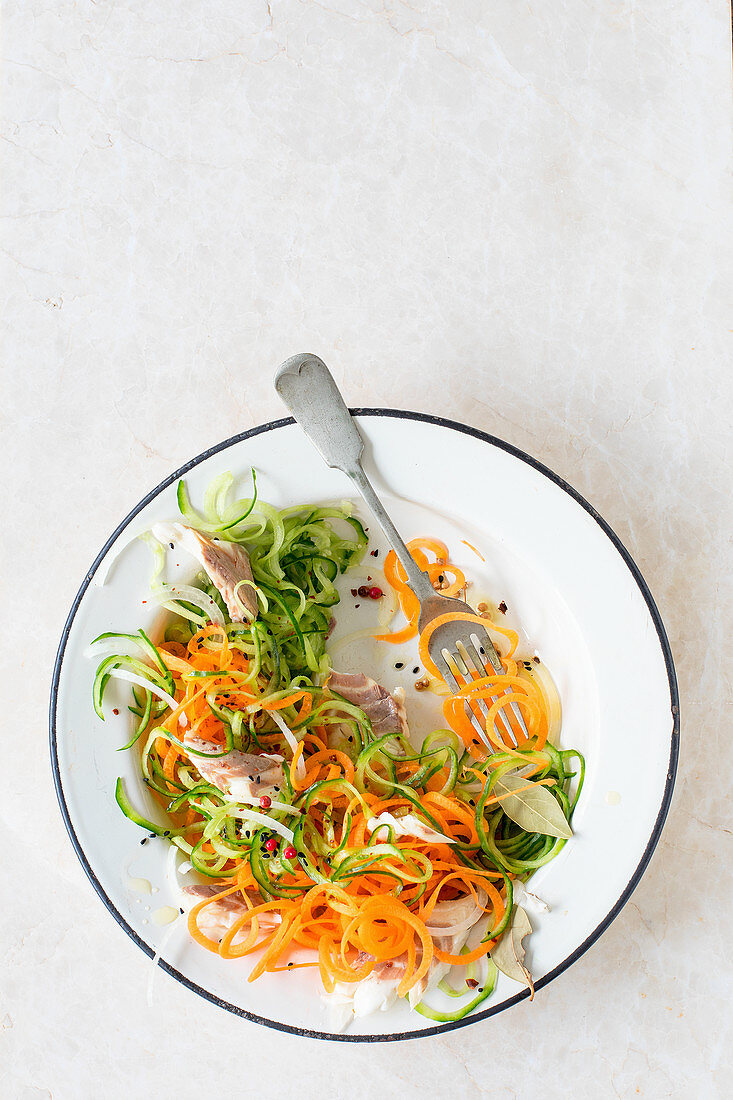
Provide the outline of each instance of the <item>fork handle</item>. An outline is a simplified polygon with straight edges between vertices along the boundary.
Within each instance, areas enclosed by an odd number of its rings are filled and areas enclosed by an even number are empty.
[[[406,572],[410,586],[420,602],[436,593],[429,578],[419,567],[399,534],[362,467],[363,440],[330,372],[321,359],[313,354],[304,353],[292,357],[282,364],[275,375],[274,385],[283,402],[330,467],[339,469],[350,477],[380,525]]]

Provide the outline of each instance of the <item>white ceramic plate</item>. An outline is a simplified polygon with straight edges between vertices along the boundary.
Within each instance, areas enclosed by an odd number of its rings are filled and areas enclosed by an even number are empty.
[[[672,658],[658,610],[633,560],[604,521],[571,487],[529,456],[477,430],[436,418],[389,410],[356,410],[367,446],[365,462],[405,538],[428,533],[448,541],[452,557],[472,578],[471,600],[505,601],[531,652],[538,652],[556,678],[563,704],[562,745],[578,747],[587,757],[587,781],[574,817],[575,838],[531,881],[552,911],[534,919],[530,961],[538,990],[564,970],[595,941],[627,901],[657,844],[671,796],[678,752],[678,698]],[[327,468],[293,421],[284,419],[246,432],[198,456],[152,491],[117,528],[88,572],[71,609],[58,652],[51,701],[51,751],[59,802],[73,845],[95,889],[116,920],[149,956],[162,949],[161,967],[179,981],[220,1006],[269,1026],[317,1037],[361,1041],[401,1039],[449,1030],[502,1011],[528,994],[502,975],[490,1000],[464,1021],[437,1026],[400,1003],[387,1012],[355,1021],[345,1034],[332,1035],[311,970],[266,976],[249,985],[249,960],[223,961],[188,940],[183,919],[166,928],[155,924],[158,911],[178,901],[165,875],[168,844],[159,838],[140,846],[140,830],[120,814],[113,797],[116,776],[123,775],[133,798],[153,816],[156,812],[140,782],[132,754],[116,752],[129,737],[124,684],[109,705],[107,723],[100,724],[90,704],[94,665],[83,653],[89,641],[104,630],[155,630],[156,617],[144,602],[152,563],[146,546],[130,539],[157,521],[176,517],[175,483],[184,474],[195,502],[213,476],[227,469],[244,478],[256,466],[261,496],[278,506],[354,496],[347,477]],[[375,623],[377,605],[353,600],[349,593],[383,560],[385,546],[366,517],[379,558],[366,557],[363,572],[346,578],[334,639],[334,663],[345,671],[365,670],[390,688],[403,683],[413,731],[442,726],[436,697],[414,691],[415,649],[364,642],[336,645],[346,632]],[[108,556],[115,561],[103,586],[93,583],[106,569]],[[141,895],[136,878],[151,882],[154,893]],[[462,540],[475,546],[486,560],[484,564]]]

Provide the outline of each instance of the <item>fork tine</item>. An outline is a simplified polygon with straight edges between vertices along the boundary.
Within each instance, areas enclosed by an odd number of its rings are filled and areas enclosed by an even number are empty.
[[[479,662],[479,667],[485,672],[487,660],[495,672],[500,675],[504,673],[504,668],[498,653],[487,630],[484,629],[483,636],[479,635],[477,631],[470,635],[470,640],[475,643],[478,648],[480,653],[484,655],[484,660]]]
[[[519,737],[528,738],[529,734],[522,710],[515,702],[507,709],[502,708],[501,715],[512,728],[514,739],[518,744]],[[481,640],[478,635],[471,635],[471,641],[477,641],[479,644],[479,652],[482,652]],[[514,694],[511,687],[507,687],[502,693],[504,695],[510,695]],[[501,675],[505,670],[500,658],[499,662],[501,666]],[[489,652],[496,652],[492,642],[491,648]],[[486,671],[484,662],[482,666],[485,672]],[[487,633],[485,637],[490,637]]]
[[[487,671],[485,666],[480,658],[471,636],[468,640],[460,639],[458,643],[462,648],[479,676],[485,676]],[[496,716],[495,725],[499,725],[509,735],[513,742],[516,742],[516,732],[513,728],[509,718],[501,707]],[[489,710],[485,703],[478,701],[485,718],[488,718]]]
[[[440,653],[435,655],[434,659],[441,668],[444,677],[449,686],[454,692],[459,690],[460,686],[459,682],[452,670],[449,663],[445,657],[443,650]]]
[[[461,686],[451,667],[450,661],[444,656],[447,652],[453,661],[455,657],[447,650],[443,650],[438,653],[434,654],[433,658],[441,669],[444,678],[453,691],[458,691]],[[471,721],[485,747],[492,748],[485,732],[481,727],[477,717],[469,706],[469,712],[471,716]]]

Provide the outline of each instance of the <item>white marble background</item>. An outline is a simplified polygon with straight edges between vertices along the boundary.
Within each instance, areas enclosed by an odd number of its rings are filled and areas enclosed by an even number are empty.
[[[730,572],[732,367],[729,10],[725,0],[329,0],[115,0],[5,0],[4,15],[3,230],[3,639],[0,1037],[4,1099],[191,1098],[201,1095],[400,1097],[724,1097],[731,1087],[731,873]],[[89,563],[119,518],[154,484],[193,454],[239,430],[282,414],[270,377],[284,356],[313,349],[330,363],[350,402],[439,412],[486,429],[532,452],[578,487],[621,534],[650,582],[672,639],[682,691],[683,743],[676,795],[664,837],[635,896],[596,947],[535,999],[485,1023],[442,1037],[390,1046],[344,1047],[279,1035],[222,1013],[161,975],[154,1009],[145,1006],[149,962],[105,914],[75,859],[56,808],[45,742],[50,669],[66,611]]]

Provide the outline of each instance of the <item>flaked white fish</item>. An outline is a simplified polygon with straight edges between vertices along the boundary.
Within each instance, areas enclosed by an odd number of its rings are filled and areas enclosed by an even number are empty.
[[[382,835],[375,838],[384,841],[388,839],[387,825],[392,828],[396,837],[402,836],[411,837],[431,843],[455,843],[454,839],[433,829],[425,822],[416,815],[410,813],[398,818],[385,811],[376,816],[370,818],[367,823],[367,827],[372,834],[382,831]]]
[[[198,928],[209,938],[218,942],[249,909],[240,892],[238,891],[211,902],[203,907],[197,917]],[[194,905],[206,898],[213,897],[232,887],[231,881],[207,884],[184,886],[183,893],[191,900]],[[265,912],[257,916],[259,932],[270,932],[279,924],[279,915],[273,912]],[[233,944],[240,942],[249,934],[251,924],[247,923],[243,931],[234,936]],[[262,904],[262,898],[254,892],[248,892],[248,897],[253,907]]]
[[[348,674],[332,671],[327,685],[330,691],[338,694],[364,711],[371,723],[373,731],[377,736],[395,732],[409,736],[407,718],[403,701],[391,694],[383,687],[371,678],[363,674]]]
[[[197,530],[179,523],[154,524],[152,534],[162,543],[175,543],[190,554],[199,562],[222,597],[232,620],[236,622],[250,621],[256,618],[258,610],[257,597],[253,585],[253,577],[249,555],[241,545],[229,542],[210,539]]]
[[[264,754],[256,755],[233,749],[223,755],[211,755],[221,753],[221,747],[187,734],[184,738],[184,748],[195,750],[189,754],[189,758],[205,780],[215,786],[234,801],[250,802],[264,795],[273,796],[282,788],[284,781],[281,756]]]

